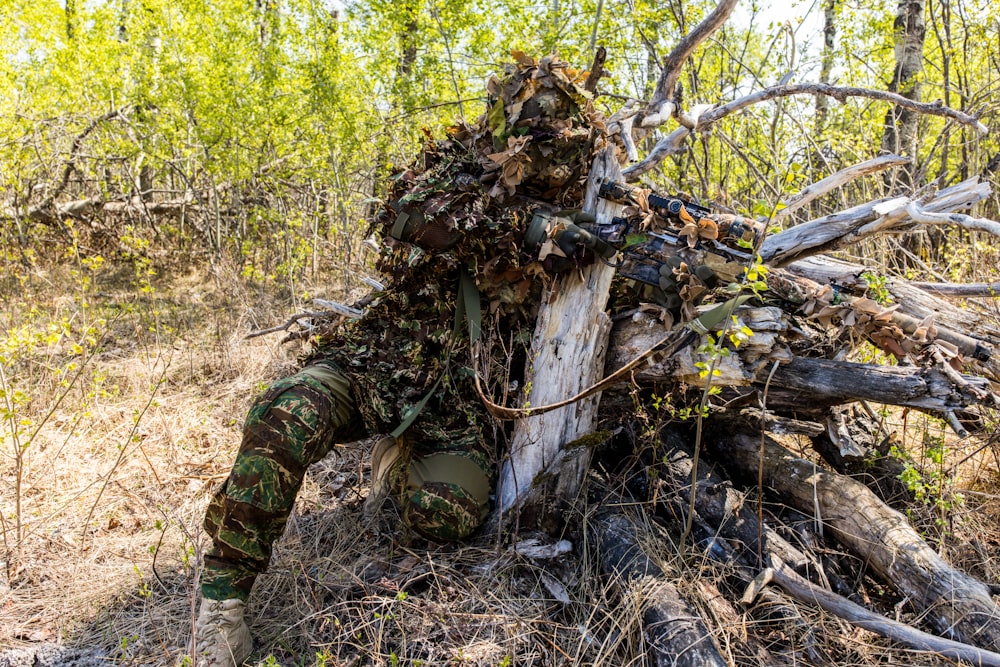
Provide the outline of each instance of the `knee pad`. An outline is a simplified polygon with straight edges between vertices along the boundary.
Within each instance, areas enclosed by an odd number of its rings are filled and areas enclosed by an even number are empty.
[[[404,520],[413,530],[424,537],[436,541],[451,541],[464,538],[481,525],[488,512],[490,481],[485,471],[470,459],[459,454],[447,453],[418,458],[411,461],[409,478],[404,499]]]

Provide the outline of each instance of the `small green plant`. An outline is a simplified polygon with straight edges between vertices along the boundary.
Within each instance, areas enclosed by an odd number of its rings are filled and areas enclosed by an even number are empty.
[[[698,347],[697,352],[704,358],[694,364],[699,371],[699,378],[704,379],[710,376],[713,378],[721,376],[721,372],[717,367],[717,363],[721,358],[728,357],[730,353],[729,349],[719,344],[717,338],[710,334],[707,334],[705,343]]]
[[[889,305],[892,301],[892,295],[887,286],[887,280],[886,276],[873,273],[869,271],[864,271],[859,276],[864,280],[867,287],[867,293],[873,300],[882,305]]]
[[[890,450],[890,454],[900,460],[904,467],[898,478],[913,495],[915,500],[932,510],[935,524],[941,528],[946,527],[950,513],[964,502],[964,497],[953,490],[955,479],[946,468],[947,447],[943,435],[925,431],[923,438],[923,465],[907,453],[894,445]]]

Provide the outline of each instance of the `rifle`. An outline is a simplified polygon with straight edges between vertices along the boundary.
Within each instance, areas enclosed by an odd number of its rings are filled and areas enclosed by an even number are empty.
[[[600,188],[599,197],[640,208],[640,212],[631,216],[613,218],[607,226],[609,231],[595,230],[595,236],[629,237],[630,230],[646,208],[654,214],[653,227],[658,229],[641,234],[633,244],[627,243],[617,247],[621,254],[619,274],[643,283],[659,287],[667,294],[668,308],[679,304],[681,299],[671,298],[670,290],[684,274],[680,269],[681,261],[687,264],[689,274],[697,275],[709,290],[722,278],[729,282],[742,279],[743,269],[753,261],[752,250],[763,233],[761,223],[729,214],[717,214],[678,195],[670,197],[617,182],[607,181]],[[928,326],[921,320],[897,310],[885,309],[849,288],[832,284],[832,304],[868,310],[875,316],[864,332],[878,346],[898,356],[904,349],[888,340],[893,325],[909,336]],[[822,285],[780,269],[769,269],[766,278],[769,296],[799,308],[824,290]],[[964,355],[987,362],[993,352],[989,345],[958,332],[936,326],[934,336],[953,345]],[[703,294],[680,286],[679,294],[696,303]],[[698,229],[707,229],[710,233],[697,236]],[[686,242],[679,240],[686,235]]]
[[[743,274],[742,268],[753,258],[746,248],[752,248],[760,232],[758,223],[730,214],[715,214],[708,208],[678,195],[671,197],[649,192],[619,182],[607,181],[600,186],[599,196],[609,200],[633,205],[635,212],[598,224],[592,215],[576,212],[554,213],[542,210],[536,212],[525,236],[525,247],[539,251],[539,260],[550,270],[556,272],[591,261],[587,257],[595,257],[608,263],[617,258],[614,266],[620,275],[659,288],[668,294],[679,293],[685,284],[712,288],[722,279],[730,283]],[[668,299],[668,308],[680,305],[678,299]],[[555,243],[547,247],[542,245],[549,238]],[[695,300],[689,289],[686,300]],[[553,257],[554,247],[559,248],[558,256]]]
[[[645,190],[615,181],[605,181],[598,192],[601,198],[631,206],[634,212],[627,217],[615,217],[608,224],[616,238],[626,237],[630,241],[617,247],[621,253],[619,274],[639,282],[660,287],[667,265],[673,273],[684,263],[690,273],[715,284],[720,278],[730,283],[742,274],[742,268],[753,259],[751,251],[762,232],[760,224],[740,216],[713,213],[711,209],[679,195],[669,196]],[[596,235],[603,236],[605,232],[598,230]]]

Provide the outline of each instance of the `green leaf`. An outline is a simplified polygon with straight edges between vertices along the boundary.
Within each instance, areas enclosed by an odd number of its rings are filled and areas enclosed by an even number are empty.
[[[494,138],[504,140],[506,139],[506,119],[504,111],[503,99],[498,99],[489,112],[487,117],[487,121]]]

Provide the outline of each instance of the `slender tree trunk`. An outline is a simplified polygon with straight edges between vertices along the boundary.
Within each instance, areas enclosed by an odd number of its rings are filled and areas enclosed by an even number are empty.
[[[129,0],[121,0],[120,7],[117,37],[119,41],[124,43],[128,41],[128,27],[129,5]]]
[[[829,84],[834,60],[834,49],[836,33],[837,0],[825,0],[824,7],[824,26],[823,30],[824,44],[821,56],[821,66],[819,78],[820,83]],[[821,137],[825,129],[829,107],[829,98],[825,96],[816,96],[816,136]]]
[[[400,6],[399,13],[404,22],[400,27],[398,35],[400,52],[396,67],[395,95],[396,103],[405,108],[409,105],[411,83],[416,64],[418,48],[417,43],[419,8],[412,2],[408,2]]]
[[[77,19],[77,7],[76,0],[65,0],[65,13],[66,35],[69,42],[71,43],[75,40],[75,36]]]
[[[920,81],[923,70],[923,51],[926,29],[924,15],[927,0],[899,0],[894,26],[895,56],[896,64],[889,90],[919,102],[921,88]],[[884,151],[915,157],[918,113],[897,106],[888,111],[885,118],[882,147]],[[914,168],[899,171],[907,186],[911,185]]]
[[[941,65],[942,85],[945,105],[951,106],[951,64],[952,58],[951,15],[950,0],[937,0],[941,12],[940,21],[934,17],[932,4],[931,21],[941,54]],[[942,143],[940,165],[937,178],[939,186],[943,186],[947,180],[950,137],[950,129],[946,126]]]

